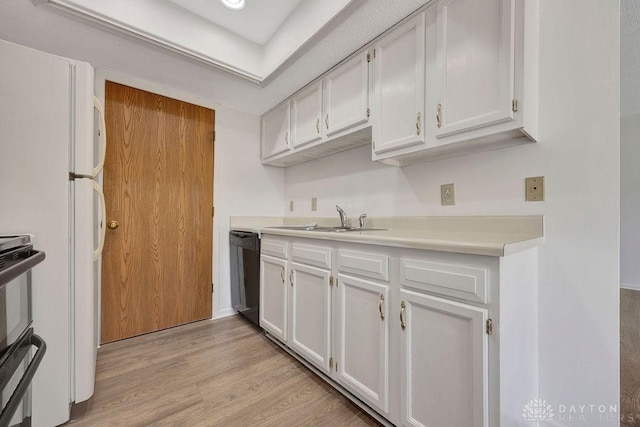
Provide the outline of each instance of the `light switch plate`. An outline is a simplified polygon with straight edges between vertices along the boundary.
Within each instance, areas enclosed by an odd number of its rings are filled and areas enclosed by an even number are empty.
[[[311,211],[317,211],[317,198],[315,197],[314,196],[311,200]]]
[[[441,185],[441,206],[448,206],[455,205],[455,183]]]
[[[294,210],[294,202],[292,199],[289,204],[289,209],[292,213]]]
[[[540,176],[538,177],[533,177],[525,178],[525,201],[544,201],[544,176]]]

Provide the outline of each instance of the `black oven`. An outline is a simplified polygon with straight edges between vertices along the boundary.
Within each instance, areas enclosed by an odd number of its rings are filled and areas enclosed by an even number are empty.
[[[33,249],[29,235],[20,235],[16,236],[0,236],[0,402],[1,406],[0,419],[0,427],[21,425],[26,426],[30,425],[31,406],[30,397],[30,383],[46,351],[46,345],[40,337],[33,333],[31,306],[31,269],[45,259],[45,253]],[[33,354],[34,346],[38,350]]]

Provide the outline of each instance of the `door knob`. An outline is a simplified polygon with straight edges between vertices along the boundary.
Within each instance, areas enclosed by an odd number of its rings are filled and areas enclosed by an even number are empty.
[[[112,220],[108,222],[107,227],[110,229],[114,229],[118,228],[119,224],[117,221],[113,220]]]

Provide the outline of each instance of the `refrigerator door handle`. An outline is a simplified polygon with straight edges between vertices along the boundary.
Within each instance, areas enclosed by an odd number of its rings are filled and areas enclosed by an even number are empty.
[[[100,201],[102,209],[102,214],[100,230],[100,238],[98,247],[94,251],[93,258],[96,262],[101,255],[103,250],[106,236],[106,228],[104,224],[106,220],[106,205],[104,193],[102,188],[96,181],[92,180],[93,188],[96,193],[100,196]]]
[[[106,157],[106,146],[107,142],[106,133],[106,126],[105,115],[103,107],[98,98],[94,96],[93,99],[94,107],[98,112],[100,122],[101,142],[101,152],[100,159],[98,163],[93,170],[93,177],[95,178],[103,169]]]

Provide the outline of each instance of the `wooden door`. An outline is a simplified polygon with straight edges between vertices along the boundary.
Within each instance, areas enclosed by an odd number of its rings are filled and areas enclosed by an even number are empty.
[[[260,265],[260,326],[285,343],[287,339],[287,307],[288,291],[287,287],[288,261],[268,256],[262,254]]]
[[[401,331],[402,411],[402,425],[415,426],[488,427],[488,343],[485,327],[488,310],[410,291],[401,290],[401,321],[406,327]]]
[[[342,65],[328,75],[324,80],[324,110],[325,116],[321,125],[326,136],[331,136],[337,133],[367,122],[369,116],[367,110],[369,106],[368,91],[368,68],[367,56],[370,52],[364,52]]]
[[[102,344],[113,341],[212,317],[212,235],[214,111],[190,104],[111,82],[106,82],[106,121],[108,142],[104,178],[108,228],[102,263]]]
[[[331,299],[330,278],[331,274],[330,270],[321,269],[297,263],[291,263],[292,279],[290,283],[291,291],[291,320],[290,325],[291,331],[289,341],[289,346],[323,371],[328,373],[330,369],[329,363],[330,355]]]
[[[373,127],[374,153],[380,153],[417,144],[424,144],[425,140],[424,124],[425,68],[425,14],[420,15],[396,29],[377,43],[375,47],[376,55],[373,61]]]
[[[514,78],[515,54],[515,23],[514,16],[515,0],[442,0],[437,7],[438,48],[437,54],[439,89],[438,99],[439,111],[433,119],[439,122],[436,131],[436,137],[443,137],[484,126],[513,119],[512,103],[515,87]]]
[[[371,281],[340,274],[337,283],[338,302],[337,343],[336,360],[338,364],[337,380],[360,398],[387,414],[389,410],[389,339],[389,286]]]

